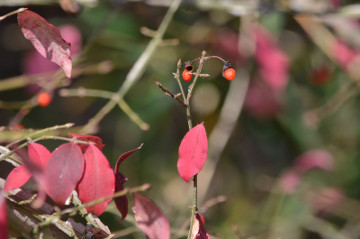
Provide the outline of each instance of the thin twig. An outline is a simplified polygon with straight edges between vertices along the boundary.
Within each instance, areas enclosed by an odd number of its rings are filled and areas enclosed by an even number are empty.
[[[149,43],[144,51],[135,63],[127,75],[124,82],[117,92],[119,99],[123,99],[125,95],[130,89],[140,78],[144,72],[152,56],[155,52],[163,37],[172,19],[174,14],[178,8],[180,4],[181,0],[174,0],[170,6],[156,33],[154,37]],[[110,100],[107,104],[102,107],[94,117],[91,118],[81,131],[84,133],[92,132],[103,118],[116,106],[117,102],[118,101]]]
[[[173,98],[179,102],[179,103],[185,107],[186,107],[185,103],[179,98],[182,94],[180,93],[175,95],[164,87],[165,86],[160,85],[162,84],[156,81],[155,84],[167,95]]]
[[[28,8],[20,8],[16,10],[6,14],[2,16],[0,16],[0,21],[1,21],[7,17],[20,13],[26,10]]]
[[[150,129],[150,127],[148,123],[144,122],[137,113],[133,111],[129,105],[125,102],[125,100],[119,98],[118,94],[109,91],[92,89],[88,89],[81,87],[77,89],[64,89],[60,90],[59,95],[65,97],[70,97],[74,96],[83,97],[98,97],[103,98],[110,99],[115,101],[118,100],[118,105],[123,112],[136,124],[143,130],[146,131]]]

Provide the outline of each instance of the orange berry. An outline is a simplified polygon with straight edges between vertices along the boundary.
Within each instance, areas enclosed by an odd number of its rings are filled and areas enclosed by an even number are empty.
[[[40,92],[37,97],[37,101],[39,106],[43,107],[47,107],[51,102],[52,99],[51,95],[47,92]]]
[[[234,79],[236,75],[236,73],[234,69],[233,68],[229,68],[225,70],[223,74],[224,78],[230,81]]]
[[[189,71],[185,69],[182,74],[183,79],[186,81],[190,81],[192,78],[192,76],[191,71]]]

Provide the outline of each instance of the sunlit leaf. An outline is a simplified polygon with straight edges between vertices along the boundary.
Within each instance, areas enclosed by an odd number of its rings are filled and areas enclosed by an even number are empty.
[[[26,10],[18,14],[18,23],[22,31],[25,38],[29,40],[38,52],[44,57],[60,66],[64,71],[67,77],[70,78],[72,69],[72,63],[70,55],[70,44],[65,41],[61,36],[60,31],[54,26],[48,22],[43,18],[37,14],[28,10]]]
[[[177,168],[180,175],[184,181],[189,182],[190,178],[199,173],[202,169],[205,163],[207,157],[208,149],[208,142],[204,125],[201,123],[193,128],[187,132],[182,141],[179,148],[179,156],[177,164]]]
[[[84,169],[84,157],[79,146],[73,143],[65,143],[60,146],[52,153],[48,162],[45,168],[44,182],[45,188],[46,193],[50,196],[53,201],[60,205],[64,205],[67,199],[71,193],[75,188],[79,182],[83,175]]]
[[[25,165],[20,165],[12,170],[8,176],[5,182],[4,186],[4,190],[5,192],[10,191],[14,189],[18,188],[22,186],[30,179],[31,175],[26,168]]]
[[[85,160],[85,170],[84,175],[82,179],[77,188],[80,200],[84,203],[86,203],[105,196],[112,195],[115,189],[115,178],[112,170],[110,166],[108,161],[101,151],[94,145],[90,144],[85,152],[84,156]],[[98,204],[86,208],[88,212],[98,215],[102,214],[105,210],[107,205],[111,200],[111,198]]]

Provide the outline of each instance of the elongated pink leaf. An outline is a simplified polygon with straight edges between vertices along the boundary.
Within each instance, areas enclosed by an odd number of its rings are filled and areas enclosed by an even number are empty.
[[[4,189],[5,192],[7,192],[20,187],[24,185],[29,179],[31,176],[31,175],[26,168],[25,165],[20,165],[12,170],[8,176],[5,182]]]
[[[189,182],[190,178],[199,173],[202,169],[205,163],[207,157],[208,149],[208,142],[205,129],[203,123],[201,123],[193,128],[187,132],[182,141],[179,148],[179,156],[177,164],[177,168],[180,175],[184,181]]]
[[[3,192],[1,190],[0,192],[0,238],[3,239],[7,239],[8,237],[7,216],[6,203],[6,199]]]
[[[26,10],[18,14],[18,23],[26,39],[28,39],[39,53],[44,57],[60,66],[64,71],[67,77],[70,78],[72,69],[72,63],[70,55],[70,44],[65,41],[61,36],[60,31],[54,26],[48,22],[43,18],[37,14],[28,10]]]
[[[44,177],[45,192],[51,197],[53,201],[60,205],[64,205],[67,199],[71,193],[75,188],[83,175],[84,169],[84,157],[79,146],[73,143],[65,143],[58,147],[51,155],[47,164],[45,168]]]
[[[115,177],[113,171],[110,166],[108,161],[101,151],[94,145],[90,144],[87,149],[84,155],[85,161],[85,170],[84,175],[82,179],[77,188],[80,200],[84,203],[86,203],[105,196],[112,195],[115,189]],[[102,214],[105,210],[107,205],[112,199],[108,199],[108,200],[90,207],[86,208],[88,212],[98,215]]]
[[[134,200],[134,204],[135,218],[137,225],[146,235],[150,239],[170,239],[170,228],[169,223],[167,219],[156,205],[149,199],[135,192],[133,195]]]
[[[131,155],[142,147],[142,143],[139,147],[133,150],[127,152],[121,155],[118,159],[115,168],[114,172],[115,174],[115,192],[117,192],[123,190],[124,188],[123,183],[127,182],[127,178],[120,172],[118,171],[119,169],[120,164]],[[126,196],[126,195],[120,197],[114,198],[114,201],[117,208],[121,214],[122,216],[122,220],[124,220],[128,213],[128,200]]]

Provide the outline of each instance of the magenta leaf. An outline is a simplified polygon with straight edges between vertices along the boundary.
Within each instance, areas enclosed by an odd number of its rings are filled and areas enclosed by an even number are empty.
[[[20,187],[24,185],[29,179],[31,176],[31,175],[26,168],[25,165],[20,165],[12,170],[8,176],[5,182],[4,187],[4,191],[7,192]]]
[[[145,234],[149,239],[170,239],[170,228],[169,223],[167,219],[156,205],[149,199],[135,192],[133,195],[134,200],[134,204],[135,218],[137,225]]]
[[[127,179],[123,174],[118,171],[119,169],[120,164],[131,155],[142,147],[142,143],[138,148],[134,149],[123,154],[118,158],[115,168],[114,172],[115,174],[115,192],[118,192],[123,190],[124,188],[123,184],[127,181]],[[128,200],[126,196],[126,195],[118,197],[114,199],[115,204],[122,216],[122,221],[127,216],[128,212]]]
[[[4,238],[4,239],[8,238],[8,234],[7,217],[6,200],[6,199],[3,192],[1,190],[0,193],[0,238]]]
[[[84,203],[86,203],[102,197],[108,196],[113,194],[115,189],[115,178],[112,170],[110,166],[108,161],[101,151],[94,145],[90,144],[85,152],[84,156],[85,160],[85,170],[84,175],[77,188],[80,200]],[[105,210],[107,205],[112,199],[109,199],[98,204],[86,208],[88,212],[92,213],[98,216],[102,214]]]
[[[205,163],[207,157],[208,149],[208,142],[205,129],[203,123],[201,123],[193,128],[187,132],[182,141],[179,148],[179,156],[177,164],[177,168],[180,175],[184,181],[189,182],[190,178],[199,173],[202,169]]]
[[[51,154],[43,145],[36,143],[31,143],[28,148],[28,152],[29,158],[23,157],[24,165],[19,166],[13,169],[8,176],[5,183],[4,188],[6,192],[20,187],[24,185],[29,179],[32,176],[38,183],[42,181],[43,171],[48,160]]]
[[[84,169],[84,157],[79,146],[73,143],[66,143],[59,146],[51,155],[45,168],[44,176],[44,180],[45,190],[49,197],[55,202],[60,205],[64,205],[67,199],[71,193],[75,188],[83,175]]]
[[[70,78],[72,69],[72,63],[70,55],[70,44],[65,41],[61,36],[60,31],[54,26],[48,22],[43,18],[37,14],[28,10],[26,10],[18,14],[18,23],[22,31],[25,38],[29,40],[38,52],[44,57],[60,66],[64,71],[67,77]]]
[[[50,151],[42,145],[37,143],[31,143],[28,148],[29,162],[25,160],[24,164],[31,170],[31,168],[36,167],[38,170],[43,171],[51,155]]]

